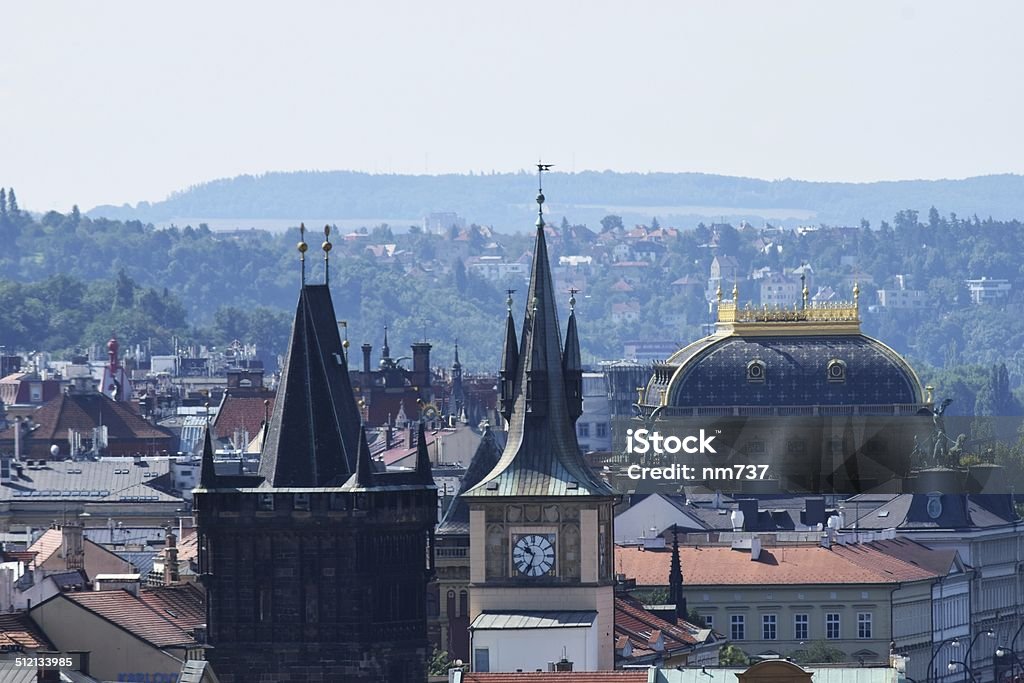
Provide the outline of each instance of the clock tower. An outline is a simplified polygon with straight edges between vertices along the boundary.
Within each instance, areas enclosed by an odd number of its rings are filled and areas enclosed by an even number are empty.
[[[573,296],[563,348],[545,238],[542,208],[545,196],[539,191],[535,250],[521,337],[517,340],[510,293],[501,371],[500,409],[508,424],[507,443],[497,464],[480,482],[462,494],[470,509],[470,609],[473,668],[478,671],[531,671],[566,657],[577,671],[614,669],[614,627],[613,508],[617,493],[584,462],[577,442],[575,424],[582,411],[582,369]]]

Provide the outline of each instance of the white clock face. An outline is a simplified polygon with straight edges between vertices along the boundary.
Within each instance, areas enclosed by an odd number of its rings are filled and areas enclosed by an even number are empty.
[[[513,564],[520,575],[534,577],[546,575],[551,571],[555,560],[555,554],[553,542],[553,535],[541,534],[529,534],[517,538],[514,544],[512,554]]]

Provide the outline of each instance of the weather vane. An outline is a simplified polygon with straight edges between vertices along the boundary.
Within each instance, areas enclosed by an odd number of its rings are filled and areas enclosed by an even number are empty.
[[[575,306],[576,302],[575,294],[579,292],[580,290],[576,288],[569,288],[570,297],[569,301],[570,307],[570,311],[574,311]]]
[[[324,252],[325,274],[325,285],[329,285],[329,256],[332,246],[330,239],[330,225],[324,225],[324,241],[322,244],[322,248]]]
[[[553,164],[546,164],[539,162],[537,163],[538,175],[538,194],[536,200],[538,204],[538,218],[536,224],[538,229],[542,229],[544,227],[543,212],[543,204],[545,200],[542,188],[542,176],[543,172],[548,171],[553,167]]]
[[[300,252],[301,274],[301,284],[305,286],[305,253],[308,249],[308,245],[305,241],[305,228],[304,223],[300,223],[300,240],[297,246],[298,251]]]
[[[512,296],[517,290],[513,289],[507,289],[507,298],[506,302],[509,314],[512,310],[513,301]]]

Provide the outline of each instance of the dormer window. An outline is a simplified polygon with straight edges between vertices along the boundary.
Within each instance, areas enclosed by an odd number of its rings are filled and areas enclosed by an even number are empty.
[[[843,360],[833,359],[827,363],[827,378],[829,382],[838,383],[843,383],[846,379],[846,364]]]
[[[760,360],[751,360],[746,367],[746,378],[749,383],[764,383],[766,375],[766,364]]]

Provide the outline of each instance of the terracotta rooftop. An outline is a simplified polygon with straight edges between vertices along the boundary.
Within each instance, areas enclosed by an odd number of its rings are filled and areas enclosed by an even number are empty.
[[[174,646],[194,645],[196,641],[179,626],[172,622],[171,617],[159,613],[141,599],[124,590],[103,590],[91,592],[64,593],[54,599],[65,598],[159,648]]]
[[[70,394],[64,393],[45,403],[30,415],[36,427],[31,433],[31,440],[51,442],[67,442],[69,429],[88,434],[94,428],[101,424],[107,426],[109,439],[141,439],[159,442],[162,448],[168,448],[173,437],[171,433],[150,423],[124,403],[114,401],[103,393],[92,393]],[[14,439],[13,427],[0,433],[0,439]]]
[[[206,625],[205,597],[203,591],[194,584],[189,583],[151,588],[140,591],[139,598],[152,610],[170,620],[182,630],[188,631]]]
[[[646,683],[648,679],[648,670],[630,671],[563,672],[486,673],[466,672],[463,678],[464,683]]]
[[[651,643],[657,640],[658,635],[664,636],[666,651],[670,651],[688,648],[696,645],[698,641],[694,634],[698,628],[685,622],[681,625],[674,625],[644,609],[641,603],[627,597],[615,597],[615,606],[614,623],[617,642],[620,636],[627,636],[635,648],[649,648]]]
[[[721,547],[679,548],[685,583],[690,586],[739,585],[880,584],[921,579],[942,575],[902,561],[873,548],[869,544],[854,547],[834,545],[831,550],[820,546],[790,546],[761,549],[758,561],[752,560],[750,552]],[[616,572],[635,579],[640,586],[667,586],[672,553],[668,550],[645,550],[638,548],[617,547],[615,553]]]
[[[248,432],[247,442],[257,437],[267,416],[273,412],[275,392],[269,390],[251,389],[228,389],[225,393],[212,426],[215,439],[232,439],[236,432]],[[266,406],[265,401],[270,402]]]
[[[26,651],[30,651],[42,649],[47,650],[52,650],[53,646],[31,618],[24,612],[16,612],[16,613],[0,614],[0,648],[5,648],[13,646],[22,648]]]

